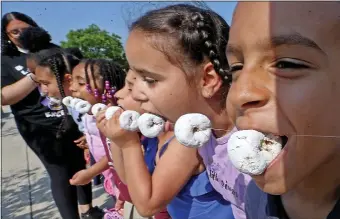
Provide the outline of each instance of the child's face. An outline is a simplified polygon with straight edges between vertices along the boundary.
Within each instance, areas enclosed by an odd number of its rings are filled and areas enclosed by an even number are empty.
[[[134,73],[131,71],[130,70],[127,74],[125,81],[125,84],[123,88],[116,92],[115,96],[117,99],[117,104],[126,110],[133,110],[138,112],[142,114],[144,112],[141,107],[141,103],[140,102],[133,99],[131,94],[133,85],[135,81],[136,77],[135,73]]]
[[[85,63],[80,63],[73,69],[72,76],[72,82],[70,88],[72,92],[72,96],[78,98],[88,101],[89,103],[93,105],[99,102],[101,102],[100,96],[97,100],[97,98],[95,98],[94,93],[89,93],[86,88]],[[88,67],[88,74],[92,91],[94,91],[95,86],[95,82],[100,95],[103,93],[103,86],[102,88],[103,81],[102,77],[97,74],[95,74],[95,81],[93,78],[91,73],[90,72],[90,67]]]
[[[60,93],[56,78],[54,74],[52,72],[50,68],[41,66],[37,66],[35,69],[35,74],[37,78],[37,80],[40,84],[41,88],[41,91],[48,96],[60,99],[62,99],[61,93]],[[66,96],[69,96],[71,92],[70,93],[69,87],[71,79],[69,74],[66,74],[63,80],[62,84]]]
[[[197,74],[189,79],[194,80],[189,86],[188,77],[182,69],[171,63],[163,53],[155,48],[146,37],[144,33],[135,30],[131,32],[128,38],[126,46],[126,54],[130,68],[136,75],[132,95],[134,99],[141,102],[142,109],[148,112],[164,117],[168,120],[174,122],[182,115],[191,112],[199,112],[204,109],[207,104],[202,93],[203,81],[201,84],[201,75]],[[194,67],[191,71],[195,72]]]
[[[340,138],[321,138],[316,136],[340,136],[340,58],[340,3],[292,2],[254,2],[250,3],[239,3],[234,14],[227,51],[227,56],[233,75],[233,81],[227,100],[228,113],[236,124],[239,129],[253,129],[268,133],[288,136],[288,141],[280,155],[271,164],[263,175],[253,177],[258,185],[266,192],[273,194],[282,194],[294,188],[322,165],[335,159],[339,160]],[[331,173],[338,172],[339,165],[323,169]],[[305,136],[293,136],[298,135],[315,135],[315,137]]]

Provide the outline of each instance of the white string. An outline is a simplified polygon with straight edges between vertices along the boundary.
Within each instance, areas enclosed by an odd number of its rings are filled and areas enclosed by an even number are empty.
[[[315,135],[299,134],[285,134],[286,136],[288,135],[296,137],[307,137],[322,138],[339,138],[340,140],[340,136],[324,135]],[[234,129],[225,129],[211,128],[211,130],[220,131],[224,131],[229,132],[233,130]],[[175,124],[173,123],[172,123],[168,122],[173,125]]]

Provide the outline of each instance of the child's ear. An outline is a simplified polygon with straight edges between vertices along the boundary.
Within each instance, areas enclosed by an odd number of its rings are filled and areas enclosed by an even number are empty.
[[[210,62],[208,62],[203,68],[202,88],[202,93],[203,97],[207,98],[211,98],[213,96],[218,92],[222,85],[222,83],[223,83],[221,78],[215,70],[213,64]]]
[[[69,82],[70,83],[72,79],[72,75],[68,73],[67,72],[64,76],[65,81]]]

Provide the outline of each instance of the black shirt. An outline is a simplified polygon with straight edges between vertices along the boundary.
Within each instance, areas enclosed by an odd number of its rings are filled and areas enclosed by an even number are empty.
[[[64,114],[63,110],[53,111],[45,104],[46,98],[41,96],[38,88],[34,90],[23,99],[17,103],[10,106],[13,113],[17,122],[24,120],[28,122],[33,124],[45,126],[47,129],[56,130],[58,129],[61,122],[62,117]],[[21,55],[12,57],[6,56],[2,56],[1,65],[1,88],[12,84],[16,82],[25,77],[29,73],[27,68],[26,61],[26,54],[21,53]]]
[[[247,219],[290,219],[286,213],[282,204],[280,196],[274,195],[270,195],[264,192],[257,187],[253,180],[248,184],[246,196],[246,211]],[[332,210],[325,219],[340,219],[340,198]]]

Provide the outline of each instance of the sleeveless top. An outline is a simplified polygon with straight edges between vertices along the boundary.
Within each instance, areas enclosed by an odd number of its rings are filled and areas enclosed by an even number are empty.
[[[230,202],[226,201],[218,192],[216,192],[210,183],[208,178],[207,171],[203,171],[203,172],[195,176],[193,176],[181,190],[167,206],[168,211],[172,219],[205,219],[209,218],[220,219],[234,219],[231,207]],[[169,142],[176,136],[172,136],[161,148],[159,154],[159,158],[163,155],[169,144]]]

